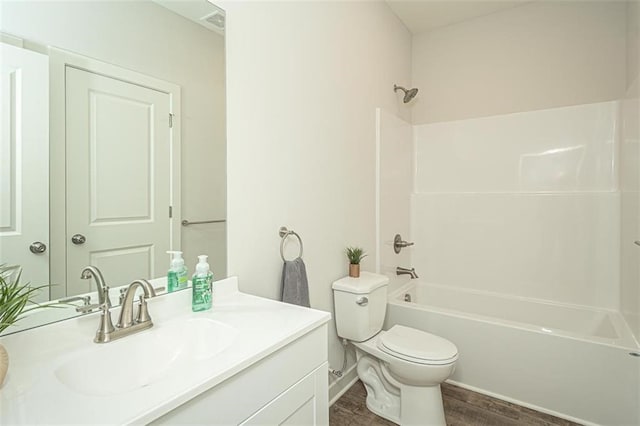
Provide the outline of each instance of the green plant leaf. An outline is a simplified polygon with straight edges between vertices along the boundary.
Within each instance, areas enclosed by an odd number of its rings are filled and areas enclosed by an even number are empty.
[[[0,267],[0,333],[10,326],[16,323],[24,313],[34,310],[44,307],[32,300],[40,290],[49,286],[47,285],[33,287],[28,284],[21,284],[20,281],[22,269],[18,267],[2,264]]]
[[[363,248],[359,247],[347,247],[346,250],[346,254],[351,264],[360,264],[363,258],[367,256],[367,255]]]

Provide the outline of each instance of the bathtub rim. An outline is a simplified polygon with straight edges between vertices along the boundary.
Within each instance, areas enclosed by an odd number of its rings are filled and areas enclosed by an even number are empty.
[[[640,350],[640,343],[634,336],[623,317],[621,312],[614,310],[582,305],[559,302],[529,297],[512,295],[461,287],[455,287],[418,280],[411,280],[388,293],[387,303],[408,308],[429,311],[448,316],[464,318],[470,320],[475,320],[494,325],[511,327],[522,330],[560,338],[566,338],[596,344],[603,345],[618,349],[627,350],[637,354]],[[538,303],[556,307],[578,309],[598,312],[606,314],[619,337],[615,340],[621,342],[613,342],[609,338],[594,336],[586,336],[565,330],[540,326],[521,322],[497,318],[479,314],[468,313],[463,311],[440,307],[436,305],[414,303],[403,301],[404,294],[416,284],[420,284],[450,291],[455,291],[512,300]]]

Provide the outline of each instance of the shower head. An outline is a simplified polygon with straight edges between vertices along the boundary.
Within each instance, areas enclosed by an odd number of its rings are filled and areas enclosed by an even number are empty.
[[[417,94],[419,89],[415,88],[409,89],[408,90],[403,87],[399,86],[398,86],[394,84],[394,92],[397,92],[398,88],[404,92],[403,102],[406,103],[410,102]]]

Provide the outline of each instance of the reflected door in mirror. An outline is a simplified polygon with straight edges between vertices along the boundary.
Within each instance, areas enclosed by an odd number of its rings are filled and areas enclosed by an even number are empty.
[[[23,269],[22,282],[29,282],[36,286],[49,284],[49,254],[47,250],[49,243],[49,131],[48,58],[44,55],[0,42],[1,74],[0,101],[0,207],[0,264],[20,265]],[[40,302],[49,300],[49,291],[43,291],[33,299]]]
[[[128,82],[67,66],[66,74],[66,122],[67,164],[75,165],[67,168],[67,296],[94,290],[92,283],[79,278],[80,270],[89,263],[101,269],[109,286],[125,285],[135,278],[151,278],[163,274],[167,264],[166,251],[171,249],[170,221],[169,213],[171,194],[171,160],[170,95],[134,82]]]

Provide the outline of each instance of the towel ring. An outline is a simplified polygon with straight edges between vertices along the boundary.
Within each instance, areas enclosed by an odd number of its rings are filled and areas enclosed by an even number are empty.
[[[286,261],[284,254],[284,245],[286,240],[288,236],[292,235],[297,238],[299,243],[300,249],[298,257],[302,258],[303,254],[303,244],[300,236],[293,230],[289,230],[284,226],[279,229],[279,234],[282,239],[280,246],[280,252],[282,260]]]

